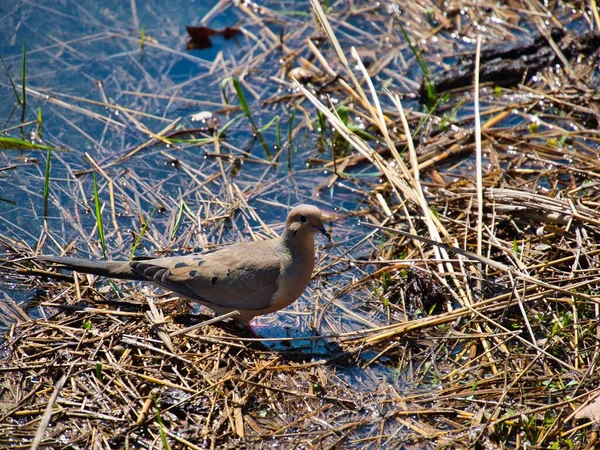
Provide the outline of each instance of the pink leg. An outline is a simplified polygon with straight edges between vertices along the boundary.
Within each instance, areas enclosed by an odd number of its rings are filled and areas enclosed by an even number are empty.
[[[239,327],[244,329],[251,337],[256,338],[261,338],[261,336],[257,334],[250,324],[245,324],[237,320],[235,320],[235,321]]]
[[[250,324],[246,324],[248,325],[243,325],[244,330],[252,337],[255,338],[261,338],[261,336],[259,336],[251,326]]]

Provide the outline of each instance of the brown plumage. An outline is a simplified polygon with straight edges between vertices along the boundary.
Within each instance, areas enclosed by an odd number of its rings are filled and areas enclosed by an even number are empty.
[[[56,263],[60,268],[113,278],[147,281],[208,307],[220,315],[235,310],[240,311],[239,322],[247,326],[253,317],[282,309],[297,300],[308,285],[313,271],[315,258],[314,235],[318,230],[330,239],[329,234],[325,231],[321,212],[316,206],[301,205],[293,208],[288,214],[284,231],[279,237],[262,241],[237,243],[214,251],[173,257],[127,261],[95,261],[78,258],[47,256],[40,256],[35,259]]]

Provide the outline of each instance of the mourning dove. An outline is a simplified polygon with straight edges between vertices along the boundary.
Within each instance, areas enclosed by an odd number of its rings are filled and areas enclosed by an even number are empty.
[[[236,243],[213,251],[172,257],[126,261],[96,261],[77,258],[50,256],[40,256],[35,259],[59,264],[59,268],[113,278],[146,281],[167,289],[185,298],[195,301],[211,309],[218,315],[238,310],[241,315],[236,319],[250,331],[249,322],[256,316],[277,311],[293,303],[303,293],[311,278],[315,261],[314,234],[318,231],[331,239],[324,227],[321,211],[317,207],[309,205],[301,205],[293,208],[288,214],[284,230],[280,237],[261,241]]]

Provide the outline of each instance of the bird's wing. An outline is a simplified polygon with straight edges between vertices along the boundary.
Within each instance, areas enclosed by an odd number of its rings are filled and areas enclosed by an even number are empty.
[[[282,259],[277,246],[269,241],[262,241],[235,244],[226,248],[209,253],[131,262],[132,271],[163,287],[190,299],[227,308],[249,310],[260,310],[270,307],[272,298],[278,289],[278,281],[282,265]]]

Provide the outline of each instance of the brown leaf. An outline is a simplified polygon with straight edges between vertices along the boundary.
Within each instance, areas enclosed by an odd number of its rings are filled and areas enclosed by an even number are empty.
[[[221,35],[227,40],[231,39],[239,32],[239,28],[229,27],[219,30],[218,30],[202,26],[198,27],[194,26],[185,26],[190,37],[186,47],[188,50],[195,49],[204,49],[212,47],[212,42],[210,37],[216,35]]]

